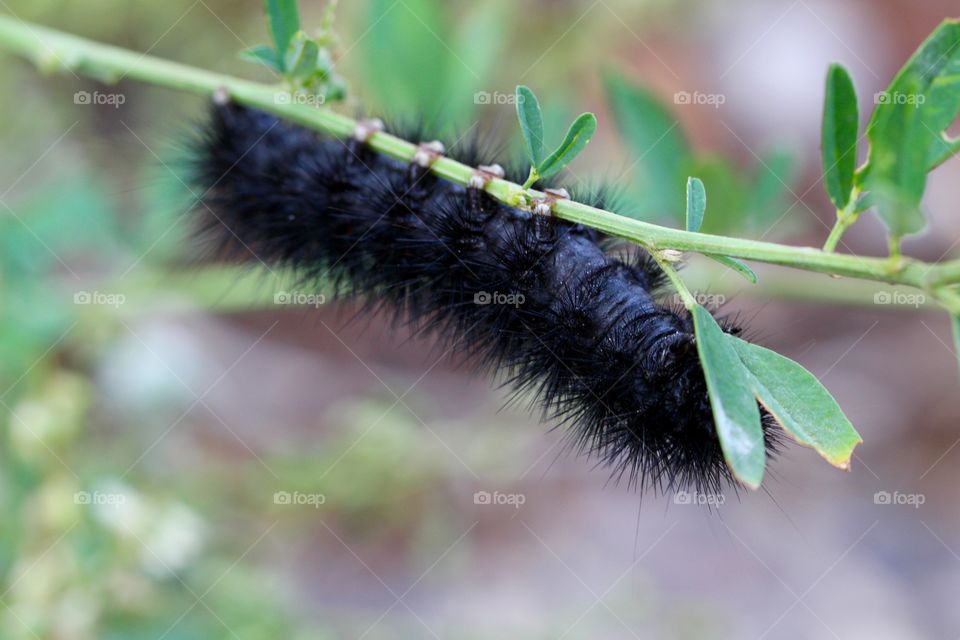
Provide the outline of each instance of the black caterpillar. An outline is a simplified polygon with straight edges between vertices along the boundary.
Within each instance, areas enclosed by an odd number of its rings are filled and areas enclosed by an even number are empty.
[[[201,191],[203,227],[218,249],[292,267],[307,279],[331,278],[342,292],[365,295],[424,328],[433,329],[492,371],[505,372],[515,389],[534,391],[546,418],[570,425],[574,445],[613,467],[615,477],[657,491],[687,489],[714,493],[733,480],[721,450],[694,339],[693,324],[686,310],[658,304],[655,298],[665,276],[649,255],[640,250],[629,260],[608,255],[610,242],[592,229],[505,205],[473,187],[464,187],[436,177],[421,165],[404,163],[375,152],[360,140],[340,141],[281,121],[272,115],[231,104],[219,104],[194,151],[194,183]],[[469,166],[480,166],[476,143],[449,153]],[[767,452],[773,453],[777,443],[771,416],[762,414]]]

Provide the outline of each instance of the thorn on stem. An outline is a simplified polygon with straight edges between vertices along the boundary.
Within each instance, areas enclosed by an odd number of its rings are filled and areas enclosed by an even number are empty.
[[[428,168],[441,157],[445,154],[445,147],[443,143],[437,140],[419,144],[413,158],[413,162],[423,168]]]
[[[468,182],[469,187],[475,189],[484,189],[489,182],[494,179],[503,179],[505,176],[505,170],[497,163],[492,165],[481,165],[474,170],[471,175]]]
[[[377,133],[381,132],[384,128],[384,124],[382,120],[378,118],[360,120],[356,123],[353,134],[354,139],[362,143],[368,142],[371,137]]]
[[[555,204],[558,200],[565,199],[569,199],[569,194],[566,189],[560,188],[549,188],[544,190],[545,197],[541,199],[535,199],[533,210],[535,214],[547,216],[551,215]]]
[[[212,98],[215,105],[222,107],[230,103],[230,95],[228,89],[224,86],[219,86],[214,90]]]
[[[678,250],[670,249],[663,249],[660,253],[661,258],[666,261],[672,263],[676,263],[681,261],[683,257],[683,252]]]

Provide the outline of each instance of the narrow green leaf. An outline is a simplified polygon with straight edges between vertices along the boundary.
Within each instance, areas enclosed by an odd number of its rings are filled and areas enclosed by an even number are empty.
[[[300,30],[300,22],[297,4],[297,0],[265,0],[265,9],[276,52],[278,52],[278,58],[284,55],[288,48],[290,42],[296,32]]]
[[[543,142],[544,132],[542,111],[539,103],[534,93],[527,87],[519,84],[516,89],[516,108],[522,134],[525,141],[530,161],[532,167],[539,168],[543,160]]]
[[[955,355],[958,360],[958,364],[960,364],[960,315],[952,315],[951,320],[955,349]]]
[[[726,462],[736,477],[747,486],[754,489],[758,488],[762,481],[766,459],[765,447],[758,406],[750,387],[749,375],[728,337],[705,308],[696,304],[692,310],[698,351],[706,380],[716,428]]]
[[[603,78],[605,92],[622,140],[636,165],[636,203],[638,217],[671,215],[671,219],[679,223],[683,217],[682,202],[687,175],[701,175],[693,170],[690,146],[682,126],[666,105],[654,94],[617,73],[604,73]],[[711,192],[711,219],[716,212],[713,202],[715,194],[711,184],[704,180]]]
[[[272,47],[265,45],[259,45],[240,52],[240,57],[245,60],[251,62],[264,65],[278,72],[282,71],[282,64],[278,59],[275,51]]]
[[[706,208],[706,192],[703,183],[699,178],[689,177],[687,183],[686,227],[687,231],[698,232],[702,225]]]
[[[753,284],[757,283],[758,279],[757,275],[751,268],[741,261],[732,257],[709,254],[704,254],[708,257],[725,266],[735,271],[747,280]]]
[[[853,187],[859,126],[859,115],[856,91],[852,80],[846,69],[838,64],[832,64],[828,73],[824,105],[821,147],[825,187],[831,200],[837,209],[844,209],[849,202]]]
[[[696,175],[701,179],[709,196],[710,215],[704,219],[700,232],[725,235],[741,233],[748,224],[744,216],[748,209],[751,186],[744,178],[740,169],[730,160],[718,155],[705,154],[696,158],[685,169],[689,175]]]
[[[577,117],[569,129],[561,145],[538,166],[538,172],[541,178],[546,178],[560,171],[574,159],[586,146],[596,131],[598,121],[593,113],[584,113]]]
[[[814,375],[797,363],[777,353],[732,336],[727,336],[747,369],[751,386],[758,400],[776,419],[785,430],[799,443],[813,448],[832,465],[842,469],[848,469],[853,450],[863,440],[830,394]]]

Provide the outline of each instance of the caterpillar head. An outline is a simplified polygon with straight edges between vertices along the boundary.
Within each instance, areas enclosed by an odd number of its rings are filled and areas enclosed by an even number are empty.
[[[693,490],[707,494],[720,492],[726,485],[736,486],[733,475],[726,463],[715,425],[706,382],[699,356],[691,321],[685,311],[670,311],[671,315],[681,323],[685,330],[665,336],[650,348],[645,378],[636,381],[638,395],[643,394],[650,400],[643,412],[642,428],[634,427],[639,446],[645,449],[634,455],[646,454],[644,475],[656,479],[659,490]],[[761,407],[761,420],[768,455],[775,455],[779,444],[773,418]],[[742,334],[742,328],[723,322],[725,331],[734,335]]]

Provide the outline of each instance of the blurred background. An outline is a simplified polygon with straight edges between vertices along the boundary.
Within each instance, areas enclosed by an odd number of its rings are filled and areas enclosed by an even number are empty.
[[[318,291],[293,290],[288,274],[202,261],[203,249],[190,239],[182,147],[207,108],[204,99],[125,81],[111,87],[73,76],[43,77],[24,61],[0,56],[0,418],[0,637],[20,639],[367,638],[956,638],[960,633],[960,499],[958,375],[945,314],[881,286],[757,266],[761,284],[752,287],[719,265],[693,260],[686,273],[698,290],[744,318],[759,341],[807,366],[831,390],[865,439],[848,474],[835,470],[809,451],[793,445],[774,465],[761,492],[725,496],[654,497],[608,481],[607,471],[565,451],[562,432],[551,430],[490,380],[474,375],[429,342],[378,316],[356,320],[356,304],[328,302]],[[678,225],[685,176],[698,174],[707,184],[709,230],[796,244],[822,245],[834,217],[819,180],[819,129],[826,65],[840,60],[853,72],[865,113],[902,63],[956,4],[946,0],[542,1],[353,0],[338,10],[338,68],[350,86],[345,111],[418,118],[454,138],[477,127],[502,158],[518,143],[512,89],[521,82],[535,89],[547,114],[547,138],[557,143],[574,114],[592,109],[601,120],[598,135],[567,173],[570,184],[611,181],[622,187],[622,213]],[[258,0],[87,1],[4,0],[3,12],[158,56],[269,82],[271,72],[238,59],[237,52],[268,39]],[[905,244],[907,253],[932,261],[950,256],[960,235],[958,160],[933,173],[925,205],[930,228]],[[884,256],[882,225],[867,215],[844,239],[841,251]],[[324,2],[301,2],[305,25],[320,24]],[[629,94],[644,110],[617,109],[617,100]]]

